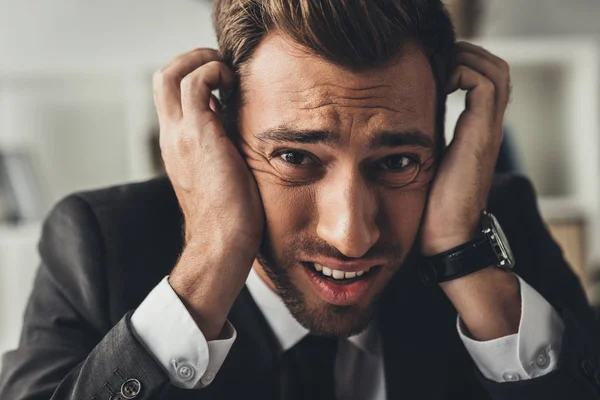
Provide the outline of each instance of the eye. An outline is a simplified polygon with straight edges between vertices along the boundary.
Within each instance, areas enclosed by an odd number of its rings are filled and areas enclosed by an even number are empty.
[[[279,177],[282,183],[289,185],[304,185],[312,183],[322,177],[325,170],[319,158],[315,155],[306,151],[287,149],[283,149],[271,153],[269,158]]]
[[[293,151],[289,150],[280,153],[276,156],[284,162],[288,164],[295,165],[306,165],[315,164],[315,161],[311,159],[311,158],[308,154],[298,151]]]
[[[395,154],[382,159],[374,164],[375,173],[374,177],[383,184],[390,187],[401,188],[413,182],[419,173],[421,167],[421,163],[418,157],[404,154]]]
[[[402,171],[408,168],[414,167],[417,163],[414,159],[408,156],[404,155],[394,155],[381,160],[377,165],[377,167],[382,170],[398,171]]]

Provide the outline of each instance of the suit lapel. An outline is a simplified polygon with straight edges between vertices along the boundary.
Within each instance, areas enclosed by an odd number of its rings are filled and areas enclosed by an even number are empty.
[[[386,381],[387,400],[420,398],[418,399],[446,399],[446,386],[448,362],[448,332],[452,311],[447,308],[452,306],[438,287],[430,288],[421,287],[413,275],[405,273],[396,280],[393,291],[388,291],[382,304],[383,308],[380,320]]]

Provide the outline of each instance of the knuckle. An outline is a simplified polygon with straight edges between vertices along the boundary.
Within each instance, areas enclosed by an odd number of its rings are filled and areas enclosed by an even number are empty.
[[[213,56],[213,57],[218,55],[218,51],[216,49],[205,47],[200,47],[196,49],[195,48],[194,52],[200,52],[205,53],[208,55]]]
[[[153,85],[155,90],[159,90],[163,87],[168,85],[174,78],[170,68],[164,67],[154,72],[153,77]]]
[[[223,73],[224,68],[225,64],[220,61],[213,60],[208,62],[203,66],[199,72],[199,73],[206,74],[210,73],[212,75],[216,74]]]
[[[487,79],[485,79],[484,81],[483,79],[482,85],[488,93],[495,93],[497,89],[493,82],[491,80]]]
[[[182,79],[180,85],[181,93],[187,95],[193,91],[195,86],[196,86],[196,80],[194,75],[190,74],[189,74]]]
[[[217,60],[212,60],[210,61],[209,61],[205,64],[206,68],[213,68],[218,67],[223,64],[221,62]]]
[[[478,84],[477,86],[481,89],[482,93],[484,93],[489,97],[494,97],[496,93],[497,89],[494,83],[490,80],[486,78],[487,79],[482,79]]]
[[[457,66],[455,70],[455,73],[458,75],[462,75],[469,72],[470,70],[469,68],[464,65],[460,64],[462,65]]]
[[[152,80],[154,88],[157,89],[161,87],[164,83],[165,80],[164,71],[162,68],[156,71],[155,71],[152,77]]]

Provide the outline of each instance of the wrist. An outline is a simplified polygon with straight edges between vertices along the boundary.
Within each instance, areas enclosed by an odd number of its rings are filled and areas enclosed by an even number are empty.
[[[234,252],[236,257],[240,258],[247,257],[254,259],[260,245],[262,238],[262,233],[259,231],[244,231],[238,226],[230,227],[226,224],[222,224],[217,228],[209,228],[205,226],[196,228],[186,223],[184,232],[185,248],[192,248],[197,250],[214,258],[218,258],[226,256]]]
[[[169,283],[173,289],[192,316],[200,329],[208,340],[217,339],[224,325],[232,305],[242,289],[244,285],[252,264],[253,258],[235,251],[204,251],[203,247],[188,242],[176,266],[169,277]]]
[[[457,279],[439,284],[441,288],[453,304],[461,318],[463,323],[475,340],[484,341],[495,339],[517,333],[519,328],[521,313],[521,301],[519,280],[513,275],[493,266],[484,269]]]
[[[473,240],[481,235],[481,230],[479,224],[475,224],[473,228],[467,229],[449,234],[442,234],[438,233],[435,235],[432,234],[428,235],[423,235],[424,240],[421,243],[421,251],[424,256],[428,257],[445,252]]]

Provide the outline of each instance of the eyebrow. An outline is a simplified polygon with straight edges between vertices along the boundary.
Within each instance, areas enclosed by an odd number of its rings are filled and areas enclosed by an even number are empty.
[[[418,130],[411,130],[413,131],[399,132],[383,132],[378,134],[370,140],[368,147],[373,150],[374,149],[389,147],[394,147],[411,146],[429,148],[434,147],[434,142],[430,135],[428,135]]]
[[[340,135],[334,132],[319,130],[297,130],[284,127],[278,127],[269,129],[257,135],[257,139],[264,142],[286,142],[310,144],[322,143],[331,146],[336,143],[340,143]]]
[[[331,147],[341,141],[341,137],[338,133],[324,130],[301,130],[291,129],[284,127],[276,127],[257,134],[257,139],[263,142],[295,143],[312,144],[322,143]],[[430,136],[418,130],[413,130],[404,132],[383,132],[379,133],[368,142],[367,147],[371,150],[388,147],[393,147],[412,146],[428,148],[434,147],[434,141]]]

